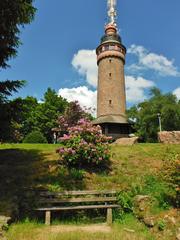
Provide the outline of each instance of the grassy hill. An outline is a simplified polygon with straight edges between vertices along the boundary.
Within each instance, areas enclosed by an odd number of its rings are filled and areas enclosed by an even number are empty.
[[[27,193],[29,189],[45,188],[52,191],[71,190],[79,190],[88,189],[90,190],[115,189],[123,194],[119,198],[126,209],[131,208],[131,200],[137,194],[146,194],[151,196],[156,202],[151,209],[151,213],[161,220],[164,216],[172,212],[171,205],[172,199],[168,199],[168,193],[171,197],[170,189],[162,179],[164,161],[170,161],[175,158],[178,159],[180,155],[180,145],[140,144],[132,146],[123,146],[111,145],[112,156],[111,164],[108,169],[92,169],[86,170],[68,169],[60,165],[58,161],[58,154],[55,152],[59,145],[21,144],[4,144],[0,146],[0,214],[19,216],[19,209],[27,209],[23,216],[24,217],[30,209],[24,205],[28,198],[31,203],[31,197],[27,197]],[[124,219],[126,227],[133,226],[138,229],[138,233],[134,233],[133,237],[128,233],[123,232],[122,225],[115,224],[113,227],[115,235],[113,239],[119,239],[122,233],[125,239],[173,239],[175,232],[174,227],[167,231],[159,233],[158,230],[147,230],[143,224],[138,227],[140,223],[134,218],[127,215]],[[44,231],[49,231],[44,227],[31,223],[21,223],[12,227],[9,231],[9,239],[16,239],[10,236],[13,231],[18,232],[18,228],[23,229],[24,224],[28,225],[32,232],[44,228]],[[85,238],[83,233],[79,233],[79,238],[75,234],[73,238],[48,237],[47,233],[45,240],[53,239],[94,239],[91,237]],[[108,239],[108,233],[107,236],[101,237],[98,236],[97,239]],[[18,240],[29,238],[16,238]],[[173,210],[176,217],[176,211]]]

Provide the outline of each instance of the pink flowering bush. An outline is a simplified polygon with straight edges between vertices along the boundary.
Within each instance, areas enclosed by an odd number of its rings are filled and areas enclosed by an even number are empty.
[[[75,102],[70,102],[68,107],[66,109],[64,115],[59,116],[57,123],[59,127],[59,135],[63,136],[62,135],[62,134],[67,132],[69,127],[71,127],[76,126],[79,120],[83,118],[85,118],[91,120],[93,119],[90,113],[87,112],[90,112],[91,108],[85,109],[87,108],[81,108],[81,107],[77,101],[73,101]]]
[[[61,162],[66,165],[70,167],[71,166],[84,167],[102,165],[106,165],[110,158],[110,154],[109,143],[112,139],[102,134],[100,126],[94,126],[89,120],[81,119],[76,126],[68,128],[68,134],[63,136],[59,139],[62,144],[63,142],[63,146],[56,151],[59,153]]]

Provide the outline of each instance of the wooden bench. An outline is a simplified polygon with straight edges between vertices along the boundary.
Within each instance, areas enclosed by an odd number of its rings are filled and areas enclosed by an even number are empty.
[[[45,223],[46,225],[50,225],[51,221],[51,212],[63,211],[68,210],[73,210],[94,209],[107,209],[107,222],[108,224],[112,224],[112,209],[115,208],[119,208],[119,205],[117,203],[116,191],[111,190],[113,191],[76,191],[54,192],[48,192],[46,191],[40,192],[39,201],[39,205],[42,206],[34,210],[38,211],[42,211],[45,212]]]

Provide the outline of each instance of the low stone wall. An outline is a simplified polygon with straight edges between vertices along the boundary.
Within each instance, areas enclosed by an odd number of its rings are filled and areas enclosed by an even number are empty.
[[[158,135],[158,139],[160,143],[169,144],[180,144],[180,131],[161,131],[163,132],[159,132]]]

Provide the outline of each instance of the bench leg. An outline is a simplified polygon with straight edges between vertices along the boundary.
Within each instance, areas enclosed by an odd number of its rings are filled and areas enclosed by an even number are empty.
[[[45,214],[45,223],[46,225],[50,225],[51,221],[51,211],[46,211]]]
[[[107,208],[107,223],[108,225],[112,225],[112,208]]]

